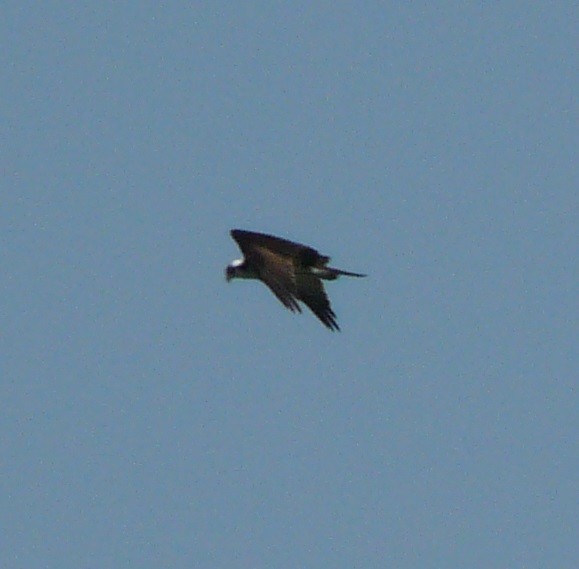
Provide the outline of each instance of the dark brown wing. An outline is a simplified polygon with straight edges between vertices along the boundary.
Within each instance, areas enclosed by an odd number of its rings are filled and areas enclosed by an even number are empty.
[[[323,256],[316,250],[308,246],[272,235],[237,229],[233,229],[230,233],[232,237],[238,244],[242,252],[246,257],[250,257],[253,250],[257,247],[270,250],[272,252],[282,256],[292,258],[305,266],[309,266],[328,263],[329,257]]]
[[[309,273],[301,272],[296,275],[297,298],[306,304],[324,325],[333,331],[339,331],[340,329],[337,323],[336,316],[332,309],[321,280],[317,277]]]
[[[254,266],[258,267],[258,273],[260,278],[286,307],[293,312],[302,312],[297,300],[297,295],[294,266],[293,260],[276,254],[269,249],[257,246],[251,248],[251,256],[254,261]]]

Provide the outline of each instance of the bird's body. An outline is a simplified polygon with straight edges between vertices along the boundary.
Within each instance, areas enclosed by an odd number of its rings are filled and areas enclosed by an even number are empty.
[[[363,278],[362,274],[345,271],[327,266],[331,258],[320,254],[317,250],[305,245],[267,234],[235,229],[230,234],[238,244],[245,258],[232,262],[226,269],[226,277],[228,281],[234,278],[261,280],[288,309],[295,312],[301,312],[300,301],[307,305],[329,330],[340,330],[321,280],[334,280],[342,275]]]

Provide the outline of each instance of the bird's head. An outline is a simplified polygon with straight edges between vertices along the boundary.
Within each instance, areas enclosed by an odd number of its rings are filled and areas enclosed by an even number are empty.
[[[228,282],[234,278],[239,277],[241,269],[240,268],[243,264],[243,259],[239,260],[236,260],[227,266],[225,272],[226,281]]]
[[[228,282],[234,278],[235,278],[235,276],[236,268],[231,265],[228,265],[225,270],[225,277],[227,282]]]

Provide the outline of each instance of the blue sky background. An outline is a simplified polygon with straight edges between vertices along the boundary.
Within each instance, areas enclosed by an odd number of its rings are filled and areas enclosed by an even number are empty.
[[[176,2],[164,7],[154,2],[4,2],[1,23],[0,388],[0,566],[4,568],[201,567],[576,568],[579,555],[577,543],[577,358],[578,10],[572,3],[435,4],[316,2]],[[224,282],[223,269],[239,252],[227,232],[233,227],[267,231],[308,243],[331,255],[336,266],[369,274],[368,279],[342,279],[327,286],[343,332],[331,334],[311,314],[291,315],[260,283]]]

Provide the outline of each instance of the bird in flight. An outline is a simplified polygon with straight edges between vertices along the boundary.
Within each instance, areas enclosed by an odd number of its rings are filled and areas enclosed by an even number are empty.
[[[244,257],[229,264],[225,272],[227,282],[234,278],[261,280],[268,287],[284,306],[293,312],[302,312],[298,301],[303,302],[328,329],[338,332],[340,329],[321,280],[334,280],[341,276],[362,277],[367,276],[326,266],[331,257],[322,255],[316,250],[308,246],[271,235],[238,229],[234,229],[229,233],[239,246]]]

